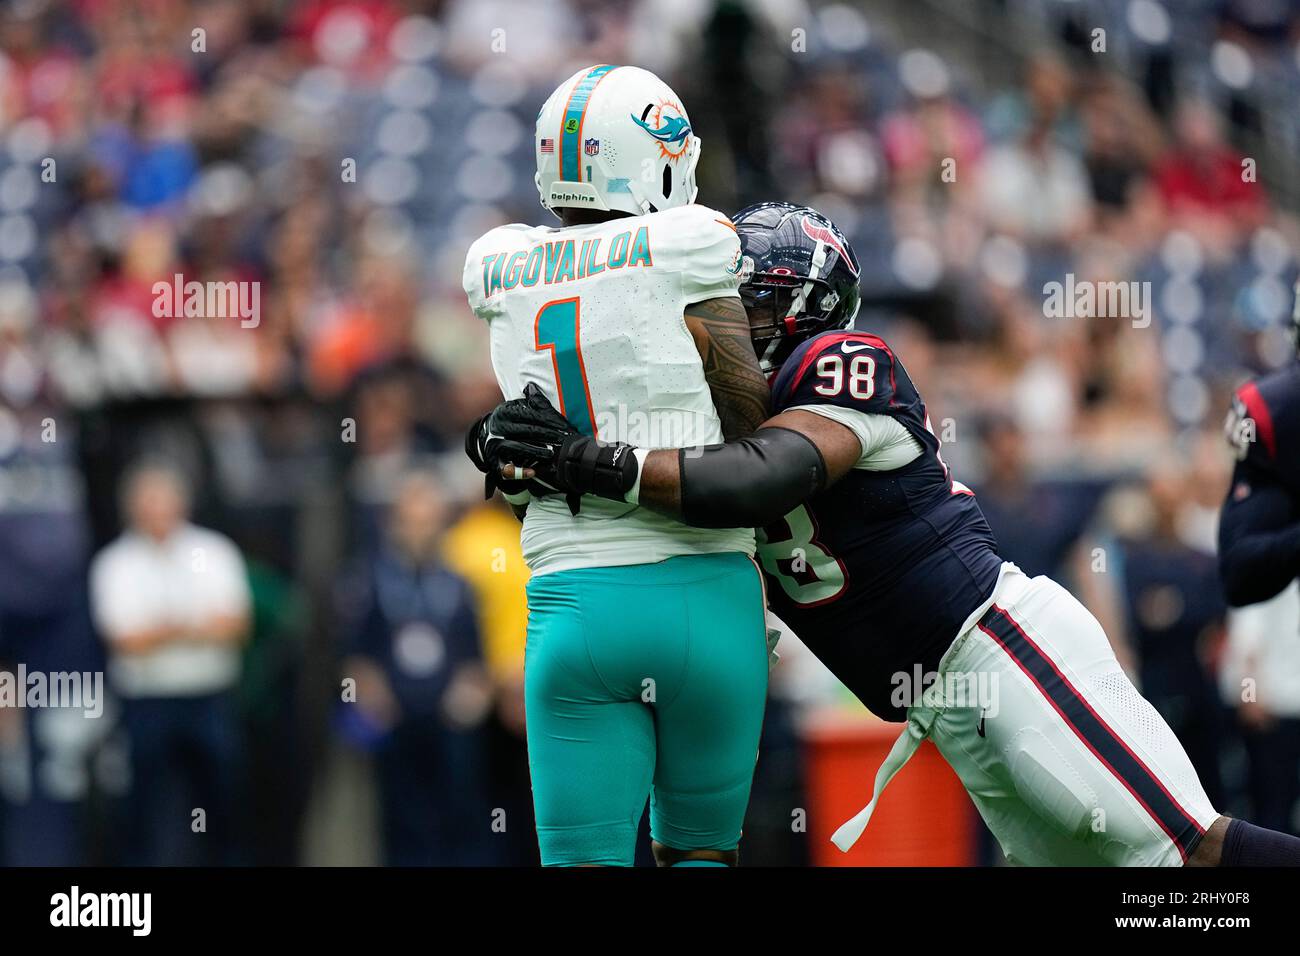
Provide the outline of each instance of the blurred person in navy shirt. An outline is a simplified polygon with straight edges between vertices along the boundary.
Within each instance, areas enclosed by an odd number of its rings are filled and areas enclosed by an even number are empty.
[[[189,523],[190,487],[179,471],[163,461],[146,461],[131,468],[122,481],[122,505],[129,527],[95,556],[91,566],[91,596],[94,619],[108,647],[110,684],[122,700],[130,748],[132,781],[128,812],[127,861],[138,865],[238,862],[231,822],[233,795],[237,790],[239,724],[234,690],[241,673],[241,647],[249,630],[250,594],[243,557],[227,537]]]
[[[993,415],[985,422],[982,429],[984,444],[984,478],[975,489],[980,508],[994,533],[1001,554],[1030,575],[1064,576],[1066,560],[1092,518],[1105,487],[1103,482],[1050,482],[1037,480],[1030,475],[1025,456],[1025,436],[1015,422],[1006,415]]]
[[[83,486],[75,470],[77,439],[63,432],[57,441],[43,441],[44,423],[59,410],[43,395],[23,408],[6,393],[0,405],[0,531],[0,670],[14,674],[20,665],[30,673],[103,675],[103,655],[91,626],[86,580],[90,541]],[[112,704],[101,699],[98,715],[73,706],[0,707],[0,866],[76,866],[90,861],[91,845],[84,825],[88,798],[94,788],[108,785],[95,770],[106,763],[95,758],[112,723]]]
[[[1219,755],[1223,736],[1223,713],[1210,664],[1222,639],[1226,605],[1218,582],[1216,556],[1189,543],[1186,518],[1189,501],[1186,462],[1166,458],[1151,469],[1144,493],[1151,510],[1148,526],[1120,537],[1118,569],[1129,640],[1138,659],[1138,682],[1141,691],[1175,732],[1192,762],[1212,803],[1217,806],[1224,800]]]
[[[385,541],[363,561],[342,674],[345,680],[343,723],[345,735],[374,749],[379,792],[385,865],[481,865],[496,862],[493,835],[494,820],[484,785],[486,745],[482,727],[492,703],[491,688],[484,668],[473,594],[467,581],[447,568],[441,558],[442,537],[449,517],[443,489],[430,473],[412,473],[402,478],[388,515]],[[347,679],[354,681],[355,694],[349,699]]]

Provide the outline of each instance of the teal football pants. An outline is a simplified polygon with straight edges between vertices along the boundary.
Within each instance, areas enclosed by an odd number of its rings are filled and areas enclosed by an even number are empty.
[[[529,760],[541,857],[544,865],[632,865],[637,827],[648,794],[651,798],[651,833],[654,840],[672,848],[730,850],[738,845],[756,760],[767,688],[768,665],[761,577],[754,563],[741,553],[679,556],[654,564],[563,571],[536,577],[528,585],[529,618],[525,670],[525,696]]]

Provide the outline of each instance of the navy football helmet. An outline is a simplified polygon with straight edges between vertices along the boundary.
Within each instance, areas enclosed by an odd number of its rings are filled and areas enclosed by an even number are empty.
[[[765,373],[778,368],[802,341],[822,331],[851,326],[860,305],[858,261],[846,238],[830,219],[810,207],[781,202],[765,202],[746,207],[732,218],[740,238],[742,258],[740,295],[750,319],[753,343]]]

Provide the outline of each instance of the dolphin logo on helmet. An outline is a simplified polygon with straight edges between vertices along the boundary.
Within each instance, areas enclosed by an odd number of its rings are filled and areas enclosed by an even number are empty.
[[[660,103],[648,113],[655,125],[630,113],[630,119],[660,143],[664,155],[674,160],[684,152],[689,138],[692,133],[691,125],[681,113],[679,107],[671,103]]]

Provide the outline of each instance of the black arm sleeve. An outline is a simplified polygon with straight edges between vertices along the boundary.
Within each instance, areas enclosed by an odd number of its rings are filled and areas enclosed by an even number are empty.
[[[823,488],[826,480],[826,466],[820,452],[812,441],[799,432],[779,427],[760,428],[749,437],[721,445],[708,446],[698,453],[683,450],[679,453],[682,521],[692,526],[708,528],[761,527],[781,518],[800,503]]]
[[[1280,593],[1300,572],[1300,527],[1291,495],[1271,474],[1248,462],[1239,462],[1222,510],[1219,531],[1219,574],[1227,601],[1231,606],[1242,606],[1266,600]]]

